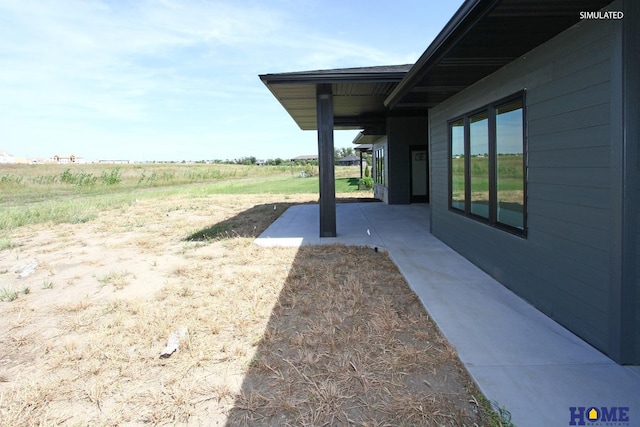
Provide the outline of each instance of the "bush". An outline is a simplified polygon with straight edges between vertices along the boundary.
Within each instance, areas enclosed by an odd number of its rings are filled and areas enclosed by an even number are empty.
[[[364,176],[365,178],[369,178],[371,176],[370,172],[370,168],[369,165],[366,165],[364,172]]]
[[[102,181],[107,185],[112,185],[120,183],[122,181],[120,167],[114,167],[116,168],[112,169],[110,173],[108,173],[105,171],[102,172],[101,177]]]
[[[314,169],[312,165],[311,164],[307,164],[304,166],[304,170],[305,176],[310,177],[314,176]]]
[[[72,173],[70,169],[66,169],[60,176],[61,182],[75,185],[80,186],[90,186],[95,184],[97,179],[93,174],[89,173],[82,173],[80,172],[76,173]]]
[[[374,184],[374,182],[372,178],[370,177],[363,177],[365,178],[361,178],[358,183],[359,187],[365,187],[370,189],[373,188]]]

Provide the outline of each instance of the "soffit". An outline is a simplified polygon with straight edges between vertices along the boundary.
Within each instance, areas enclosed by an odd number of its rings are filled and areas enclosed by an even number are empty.
[[[465,2],[385,102],[385,105],[395,110],[431,108],[549,40],[580,21],[580,11],[597,11],[610,4],[612,0],[534,0],[470,0]]]
[[[259,77],[302,130],[317,130],[316,94],[318,85],[330,85],[333,96],[333,104],[335,129],[361,129],[378,126],[385,121],[387,109],[384,105],[385,100],[410,69],[412,65],[400,65],[311,71],[295,73],[266,74]]]

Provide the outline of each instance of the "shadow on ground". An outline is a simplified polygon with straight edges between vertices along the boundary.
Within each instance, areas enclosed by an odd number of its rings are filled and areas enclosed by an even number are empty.
[[[242,388],[229,414],[227,426],[248,425],[442,425],[450,426],[484,425],[481,414],[474,402],[478,393],[454,351],[425,312],[421,304],[387,255],[367,248],[334,246],[304,246],[299,249],[243,381]]]
[[[285,211],[291,206],[298,203],[271,203],[257,205],[238,214],[228,219],[216,223],[208,227],[198,231],[185,238],[186,241],[206,241],[233,238],[237,237],[254,238],[258,236]]]
[[[221,221],[187,236],[184,240],[201,242],[239,237],[248,238],[256,238],[265,230],[282,214],[290,207],[294,205],[307,204],[312,204],[318,202],[312,202],[302,203],[298,202],[296,203],[273,203],[257,205],[238,214],[228,219]],[[379,202],[379,200],[369,197],[357,197],[341,197],[336,199],[336,203],[352,203]]]

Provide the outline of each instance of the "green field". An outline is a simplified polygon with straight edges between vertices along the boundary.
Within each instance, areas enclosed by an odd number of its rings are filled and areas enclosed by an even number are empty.
[[[209,164],[148,164],[118,165],[89,164],[85,165],[1,165],[0,170],[0,230],[8,230],[22,225],[49,222],[60,223],[65,222],[76,223],[85,222],[95,218],[99,211],[132,204],[137,200],[166,197],[177,194],[189,197],[201,197],[213,194],[277,194],[318,193],[317,167],[306,169],[306,177],[300,177],[306,167],[300,166],[270,166]],[[336,193],[358,192],[359,167],[336,167]],[[315,176],[308,176],[310,171]]]

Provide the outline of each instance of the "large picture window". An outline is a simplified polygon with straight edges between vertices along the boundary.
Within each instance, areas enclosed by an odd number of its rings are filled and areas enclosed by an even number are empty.
[[[481,109],[449,122],[450,173],[449,206],[452,210],[524,236],[526,228],[525,134],[524,105],[524,93],[515,96],[493,103]]]

